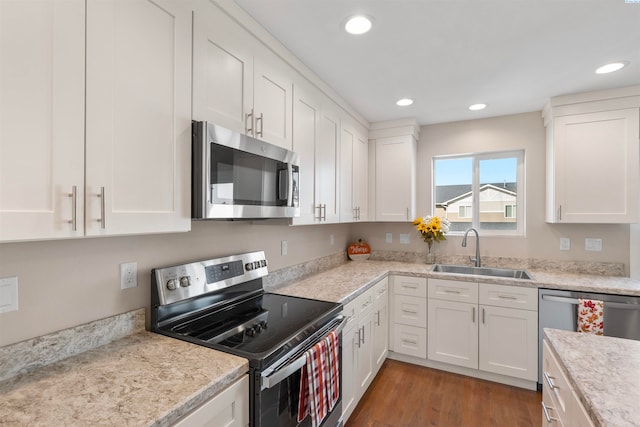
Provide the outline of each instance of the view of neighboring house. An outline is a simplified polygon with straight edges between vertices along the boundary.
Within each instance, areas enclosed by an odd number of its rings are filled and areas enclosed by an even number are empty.
[[[479,190],[479,209],[480,221],[483,229],[516,229],[516,207],[517,195],[515,182],[506,182],[504,183],[494,183],[482,184]],[[451,230],[456,231],[462,231],[468,228],[472,220],[473,199],[471,183],[467,185],[445,185],[436,187],[436,210],[435,214],[448,219],[451,223]]]

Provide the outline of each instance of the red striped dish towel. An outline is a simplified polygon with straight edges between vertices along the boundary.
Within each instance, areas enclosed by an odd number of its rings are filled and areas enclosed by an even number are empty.
[[[334,408],[340,396],[339,359],[339,341],[337,332],[333,331],[305,353],[306,363],[302,368],[300,383],[297,422],[302,422],[307,415],[311,414],[312,427],[319,426],[328,413]]]
[[[577,322],[578,326],[578,332],[592,333],[598,335],[603,335],[604,325],[604,301],[578,298],[578,318]]]
[[[306,364],[302,367],[300,398],[299,408],[297,420],[300,422],[305,418],[307,414],[311,414],[312,427],[318,427],[328,412],[327,397],[327,385],[326,376],[327,372],[326,355],[326,341],[323,339],[305,353],[306,359]]]
[[[329,408],[330,411],[332,411],[340,397],[339,359],[339,341],[338,334],[333,330],[325,339],[327,343],[327,384],[328,388],[327,393]]]

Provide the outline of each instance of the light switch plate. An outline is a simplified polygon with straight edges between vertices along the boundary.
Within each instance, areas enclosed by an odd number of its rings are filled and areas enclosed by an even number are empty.
[[[602,251],[602,239],[598,238],[585,238],[585,251]]]
[[[401,233],[399,236],[399,242],[402,244],[409,244],[410,242],[410,234],[405,234]]]
[[[18,310],[18,277],[14,276],[16,277],[0,278],[0,313],[4,313]]]
[[[386,235],[386,243],[392,243],[393,239],[393,234],[389,232],[387,232]]]
[[[329,237],[329,242],[331,246],[333,246],[335,242],[334,237],[333,233],[332,235],[331,233]]]
[[[560,238],[560,250],[566,251],[570,250],[570,238]]]

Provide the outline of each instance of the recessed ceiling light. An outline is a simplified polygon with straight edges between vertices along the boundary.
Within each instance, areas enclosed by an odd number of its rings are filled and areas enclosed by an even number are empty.
[[[405,98],[401,99],[396,102],[396,105],[401,106],[408,106],[412,104],[413,104],[413,100],[408,98]]]
[[[487,105],[485,104],[480,103],[478,104],[474,104],[468,107],[470,111],[471,110],[474,111],[481,110],[487,107]]]
[[[345,25],[345,29],[348,33],[356,35],[364,34],[370,30],[372,26],[372,21],[368,17],[361,15],[357,15],[348,19]]]
[[[627,63],[623,62],[613,62],[615,63],[610,63],[600,67],[595,71],[598,74],[604,74],[613,72],[617,71],[621,69],[627,65]]]

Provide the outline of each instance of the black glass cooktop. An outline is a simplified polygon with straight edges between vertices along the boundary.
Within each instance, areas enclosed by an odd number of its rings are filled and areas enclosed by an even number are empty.
[[[265,366],[288,352],[338,314],[342,308],[341,304],[269,293],[263,293],[237,303],[229,305],[185,322],[172,326],[171,333],[189,337],[194,342],[247,358],[253,366]]]

